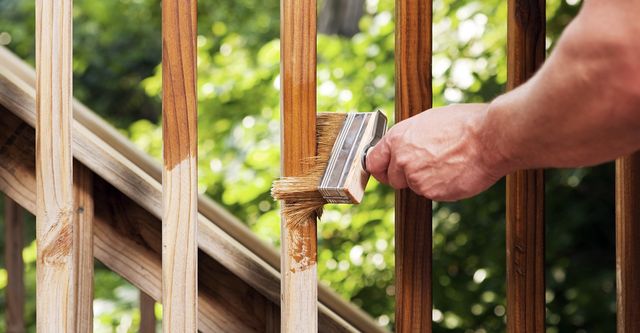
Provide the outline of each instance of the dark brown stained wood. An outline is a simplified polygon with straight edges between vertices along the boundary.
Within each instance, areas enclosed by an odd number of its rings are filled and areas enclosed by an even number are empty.
[[[162,0],[162,44],[163,56],[162,60],[163,106],[163,155],[164,159],[163,180],[163,238],[162,264],[163,270],[163,317],[162,324],[164,332],[195,332],[197,328],[197,251],[197,220],[198,216],[197,169],[197,118],[196,73],[197,0]]]
[[[617,285],[617,333],[624,333],[640,332],[640,207],[640,152],[633,155],[621,158],[616,161],[616,263]]]
[[[142,291],[140,291],[139,300],[140,322],[139,333],[155,333],[156,329],[156,321],[154,308],[155,306],[155,300],[151,297]]]
[[[93,234],[93,217],[94,213],[93,192],[93,173],[81,163],[74,161],[74,172],[73,176],[74,180],[74,226],[73,235],[74,247],[75,275],[74,293],[75,301],[78,305],[76,327],[75,332],[93,332],[93,279],[94,275]]]
[[[507,263],[507,331],[511,333],[516,332],[544,332],[545,312],[544,237],[544,174],[542,170],[523,170],[507,176],[507,204],[506,227]],[[523,83],[534,74],[544,61],[545,55],[545,0],[508,0],[508,74],[507,89],[511,90]]]
[[[311,165],[305,162],[316,155],[316,1],[281,0],[281,76],[282,176],[299,176],[310,170]],[[317,285],[317,241],[316,218],[315,213],[302,223],[288,224],[284,214],[281,220],[281,301],[281,332],[314,332],[318,330]],[[292,204],[284,201],[283,205]]]
[[[82,163],[155,216],[161,216],[162,211],[160,183],[162,176],[162,166],[135,146],[111,126],[78,101],[74,101],[74,154]],[[260,240],[240,221],[221,206],[205,195],[200,195],[198,200],[199,218],[199,246],[208,255],[221,263],[272,301],[280,304],[280,255],[274,248]],[[0,45],[0,63],[7,62],[12,66],[0,66],[0,102],[28,124],[21,125],[28,129],[35,123],[34,94],[35,75],[33,69]],[[366,332],[379,332],[384,331],[365,313],[354,305],[345,301],[328,287],[320,284],[318,288],[319,330],[340,331],[353,327]],[[21,197],[23,202],[31,202],[29,196],[33,193],[25,190],[21,185],[20,169],[14,169],[14,173],[1,175],[8,178],[6,182],[0,181],[0,187],[5,186],[13,195]]]
[[[431,202],[409,190],[396,190],[396,216],[395,220],[396,250],[396,332],[431,332],[432,310],[431,275],[432,241],[432,229]],[[431,108],[432,98],[431,72],[432,34],[432,4],[430,0],[396,0],[396,44],[395,55],[396,77],[396,123]]]
[[[22,255],[22,251],[24,246],[23,236],[24,211],[19,205],[8,196],[4,196],[4,202],[5,264],[7,272],[7,285],[5,290],[6,304],[6,329],[8,333],[18,333],[25,332],[24,317],[25,291],[24,282],[24,264]]]

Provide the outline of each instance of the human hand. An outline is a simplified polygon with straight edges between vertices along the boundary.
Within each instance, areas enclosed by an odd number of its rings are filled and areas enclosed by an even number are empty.
[[[488,104],[458,104],[429,110],[401,122],[392,127],[377,145],[368,152],[366,164],[367,169],[376,179],[397,189],[408,187],[418,194],[430,199],[441,201],[452,201],[470,197],[479,193],[486,189],[507,173],[506,161],[487,139],[486,131],[482,127],[488,108]]]

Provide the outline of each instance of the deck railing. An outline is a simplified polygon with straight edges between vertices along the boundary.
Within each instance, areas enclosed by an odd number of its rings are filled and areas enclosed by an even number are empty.
[[[103,252],[94,242],[94,174],[84,165],[73,161],[71,148],[74,134],[72,128],[72,0],[55,1],[36,0],[36,141],[37,241],[37,324],[39,332],[87,332],[92,330],[93,268],[94,247]],[[196,176],[196,45],[196,1],[163,0],[163,65],[164,209],[158,210],[150,198],[143,207],[162,217],[162,296],[152,298],[141,292],[142,332],[154,331],[153,298],[164,300],[164,332],[195,331],[198,321],[197,236],[198,202]],[[507,176],[507,332],[543,332],[545,323],[544,242],[544,175],[542,170],[523,170]],[[281,0],[283,176],[303,175],[306,166],[301,160],[315,156],[316,78],[316,1]],[[396,332],[431,332],[431,202],[407,190],[396,192]],[[636,154],[621,158],[616,163],[616,256],[618,332],[640,332],[640,251],[640,155]],[[396,0],[396,121],[403,120],[431,107],[431,75],[432,3],[428,0]],[[285,332],[318,331],[318,300],[316,258],[317,235],[314,222],[293,226],[282,222],[281,330]],[[541,0],[508,0],[508,89],[512,89],[527,80],[542,63],[545,55],[545,2]],[[22,210],[9,197],[5,197],[5,254],[8,276],[7,299],[7,327],[9,331],[23,329],[24,296],[22,250]],[[304,270],[294,269],[292,247],[310,265]],[[239,269],[235,271],[247,280],[252,272]],[[235,243],[220,236],[211,236],[212,241]],[[273,267],[254,266],[272,275]],[[207,229],[202,237],[216,234]],[[152,285],[146,290],[158,294]]]
[[[507,176],[506,250],[507,256],[507,332],[544,332],[545,323],[544,216],[544,170],[521,170]],[[315,1],[282,0],[283,10],[281,38],[282,44],[282,65],[283,171],[286,176],[297,175],[305,170],[298,169],[300,159],[314,155],[315,103]],[[432,300],[431,285],[431,202],[407,190],[396,191],[395,223],[396,241],[396,332],[431,332]],[[396,121],[404,120],[431,107],[432,4],[431,0],[396,0],[395,60],[396,70]],[[640,300],[640,247],[635,240],[640,239],[640,154],[618,159],[616,173],[617,280],[618,332],[640,332],[640,309],[634,301]],[[531,77],[545,60],[545,0],[508,0],[508,73],[507,90],[513,89]],[[303,291],[297,290],[312,277],[293,272],[290,279],[283,279],[283,330],[291,333],[307,324],[315,328],[314,292],[311,284]],[[316,231],[287,229],[287,224],[282,223],[283,262],[289,260],[287,247],[292,245],[290,235],[297,235],[306,241],[305,248],[316,249]],[[311,251],[306,261],[315,263],[315,251]],[[313,124],[310,128],[295,128],[294,124]],[[285,309],[299,309],[295,313]]]

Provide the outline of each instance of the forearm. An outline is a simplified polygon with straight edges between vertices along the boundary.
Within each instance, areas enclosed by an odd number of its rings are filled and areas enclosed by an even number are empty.
[[[634,34],[635,27],[629,25],[630,21],[619,18],[620,9],[612,10],[600,1],[586,2],[584,9],[564,34],[557,47],[541,69],[530,81],[511,92],[501,96],[491,103],[480,132],[489,149],[496,152],[495,159],[503,161],[502,167],[508,172],[517,169],[543,167],[572,167],[597,164],[640,149],[640,66],[637,61],[640,48],[629,45],[640,33]]]

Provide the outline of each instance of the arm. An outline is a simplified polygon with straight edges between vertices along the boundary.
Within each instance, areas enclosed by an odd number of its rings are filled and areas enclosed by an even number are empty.
[[[497,98],[490,104],[462,104],[433,109],[397,124],[370,153],[367,160],[369,171],[379,180],[396,188],[409,187],[417,193],[436,200],[456,200],[474,195],[484,190],[504,175],[518,169],[545,167],[571,167],[597,164],[640,149],[640,24],[634,16],[640,11],[640,1],[587,0],[581,12],[566,30],[553,53],[535,76],[522,86]]]

